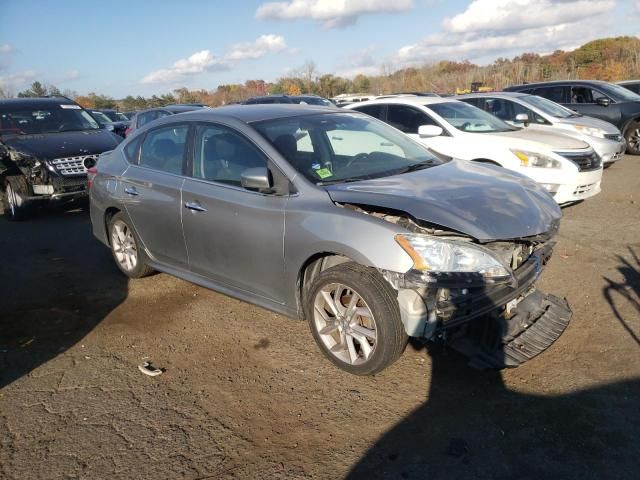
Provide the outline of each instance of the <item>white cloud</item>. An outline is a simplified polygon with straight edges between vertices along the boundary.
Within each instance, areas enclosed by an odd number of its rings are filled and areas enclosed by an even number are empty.
[[[81,77],[80,76],[80,72],[77,70],[69,70],[64,76],[63,74],[62,80],[65,81],[71,81],[76,80]]]
[[[287,47],[284,37],[277,35],[269,34],[258,37],[254,42],[246,42],[233,45],[225,56],[225,60],[234,60],[257,59],[271,53],[283,52]]]
[[[0,88],[6,92],[9,91],[14,91],[30,85],[38,76],[37,72],[30,70],[23,70],[25,71],[20,71],[3,75],[0,75]]]
[[[4,45],[0,45],[0,54],[7,54],[11,53],[15,51],[15,49],[12,45],[8,44],[2,44]]]
[[[615,8],[616,0],[474,0],[463,13],[457,15],[452,18],[446,18],[443,22],[444,29],[450,32],[459,33],[482,32],[507,32],[518,31],[540,27],[572,23],[590,17],[608,12]]]
[[[284,37],[272,34],[267,34],[259,37],[254,42],[245,42],[232,45],[224,55],[218,56],[212,54],[210,50],[202,50],[193,54],[187,58],[176,61],[171,67],[154,71],[148,74],[139,81],[143,84],[167,84],[180,81],[188,77],[207,72],[230,70],[234,61],[253,60],[266,56],[271,53],[283,52],[288,48]]]
[[[372,75],[379,75],[381,72],[381,67],[377,59],[376,54],[377,46],[370,46],[364,49],[359,50],[348,55],[345,59],[339,66],[336,75],[348,78],[352,78],[359,74],[371,76]]]
[[[361,15],[380,13],[394,13],[407,11],[413,7],[413,0],[294,0],[287,2],[268,2],[259,6],[256,12],[256,18],[263,20],[287,20],[309,18],[317,21],[325,28],[343,27],[354,24]]]
[[[443,20],[443,31],[430,35],[418,42],[403,47],[396,52],[395,60],[403,65],[440,60],[470,60],[477,63],[488,63],[499,57],[508,57],[527,52],[553,51],[557,49],[569,49],[597,37],[609,35],[612,27],[611,15],[615,7],[615,1],[609,0],[474,0],[463,13]]]
[[[167,83],[174,82],[186,76],[202,73],[208,71],[224,70],[229,68],[221,58],[215,56],[208,50],[203,50],[193,54],[187,58],[176,61],[171,67],[154,71],[145,76],[140,82],[146,84]]]

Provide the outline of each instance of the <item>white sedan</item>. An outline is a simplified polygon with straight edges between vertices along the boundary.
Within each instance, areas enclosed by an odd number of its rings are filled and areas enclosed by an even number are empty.
[[[564,204],[583,200],[599,193],[601,189],[602,169],[602,160],[589,145],[581,140],[564,134],[536,131],[514,127],[493,116],[469,104],[448,98],[407,96],[359,103],[344,107],[365,113],[384,121],[416,139],[437,153],[464,160],[492,163],[518,172],[538,182],[553,196],[557,203]]]

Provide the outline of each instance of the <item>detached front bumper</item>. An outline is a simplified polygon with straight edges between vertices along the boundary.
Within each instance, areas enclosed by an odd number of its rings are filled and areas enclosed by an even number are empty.
[[[420,272],[412,271],[389,279],[397,289],[399,305],[403,322],[408,335],[430,339],[441,332],[466,323],[487,315],[500,314],[512,308],[521,299],[525,297],[535,289],[534,285],[552,254],[553,242],[549,242],[532,253],[526,261],[515,270],[510,280],[497,283],[486,283],[481,275],[471,276],[464,274],[459,276],[435,279],[424,278]]]
[[[610,139],[603,139],[591,137],[588,137],[588,142],[596,152],[602,159],[603,165],[613,163],[622,159],[626,150],[626,143],[624,139],[617,141]]]
[[[532,253],[528,259],[515,271],[511,281],[491,284],[482,282],[480,278],[469,277],[449,278],[424,284],[419,272],[409,272],[403,276],[404,288],[400,287],[398,297],[401,314],[407,333],[411,336],[429,339],[444,338],[451,347],[470,357],[470,365],[479,368],[496,368],[515,367],[539,354],[551,345],[563,332],[569,323],[572,313],[566,301],[536,290],[535,284],[551,255],[554,243],[550,242]]]

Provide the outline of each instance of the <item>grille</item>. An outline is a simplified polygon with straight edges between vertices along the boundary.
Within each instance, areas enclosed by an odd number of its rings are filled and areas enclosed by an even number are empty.
[[[53,165],[57,172],[64,176],[81,175],[87,173],[87,165],[91,166],[95,165],[97,158],[91,154],[87,156],[68,157],[55,159],[49,162]]]
[[[620,134],[606,134],[603,136],[607,139],[613,140],[616,141],[622,141],[622,135]]]
[[[594,152],[592,151],[587,153],[561,152],[554,152],[571,161],[577,165],[580,171],[590,171],[599,169],[601,166],[601,158]]]

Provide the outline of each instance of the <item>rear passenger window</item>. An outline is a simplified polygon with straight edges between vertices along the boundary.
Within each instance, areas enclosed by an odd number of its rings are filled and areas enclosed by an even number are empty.
[[[241,176],[244,171],[251,168],[268,166],[266,160],[262,153],[252,144],[240,135],[230,129],[220,126],[206,126],[202,125],[197,127],[195,138],[195,150],[193,158],[192,177],[241,187]]]
[[[553,101],[557,103],[568,103],[566,94],[569,87],[561,86],[551,86],[549,87],[545,87],[537,88],[534,94],[548,99]]]
[[[436,122],[427,115],[419,110],[409,106],[399,105],[388,105],[387,122],[391,125],[406,133],[417,134],[419,126],[424,125],[433,125],[438,126]]]
[[[182,174],[183,161],[188,129],[188,125],[176,125],[165,127],[150,131],[145,137],[140,154],[139,164],[157,170],[175,174]]]
[[[354,110],[356,110],[376,118],[381,119],[382,119],[383,113],[383,105],[367,105],[365,106],[361,106]]]

